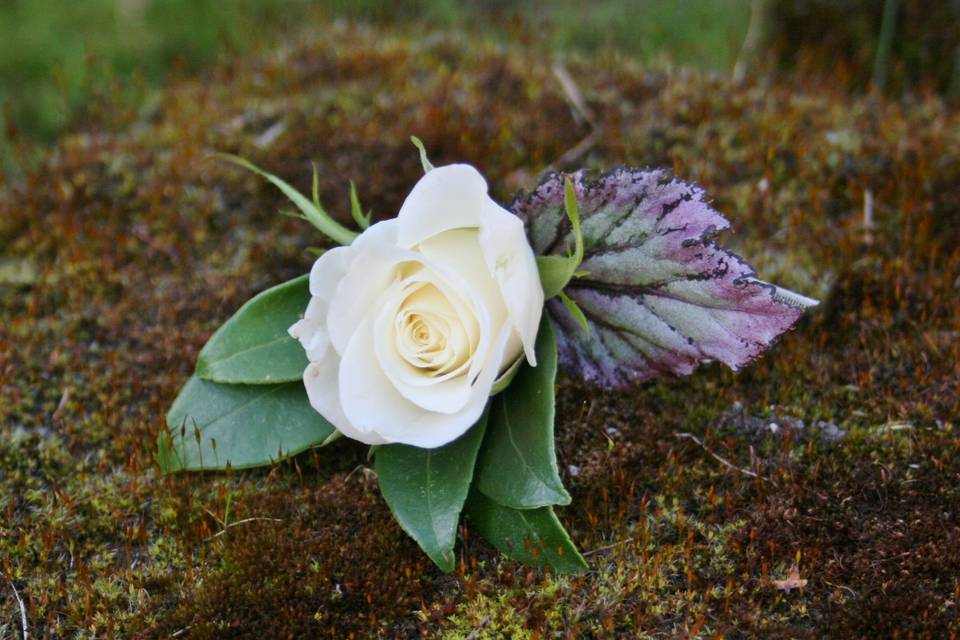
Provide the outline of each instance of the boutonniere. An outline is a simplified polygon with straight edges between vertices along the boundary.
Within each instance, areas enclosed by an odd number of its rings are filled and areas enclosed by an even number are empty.
[[[444,572],[454,569],[456,532],[462,517],[503,553],[522,562],[575,573],[587,566],[553,511],[571,501],[558,472],[554,444],[556,368],[605,388],[625,388],[662,373],[689,374],[702,361],[715,360],[737,369],[756,357],[815,301],[758,279],[747,262],[717,245],[714,238],[730,224],[706,203],[704,191],[661,170],[617,168],[592,180],[586,172],[547,174],[534,190],[505,207],[491,199],[485,178],[470,164],[433,167],[418,139],[424,171],[394,218],[372,224],[351,187],[352,215],[359,232],[341,225],[323,210],[315,189],[312,198],[238,157],[222,156],[261,175],[282,190],[310,223],[340,246],[324,251],[305,275],[262,292],[246,303],[211,337],[198,356],[196,370],[173,403],[158,442],[158,461],[164,472],[265,466],[343,436],[369,445],[381,492],[399,524]]]

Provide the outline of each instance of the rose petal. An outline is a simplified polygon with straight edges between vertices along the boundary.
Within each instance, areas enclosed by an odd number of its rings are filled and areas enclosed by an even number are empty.
[[[418,263],[418,255],[386,245],[382,245],[357,251],[351,262],[351,268],[339,282],[327,316],[327,326],[331,342],[337,352],[342,356],[350,339],[364,317],[379,308],[379,300],[390,286],[398,280],[400,266],[404,261]]]
[[[305,351],[309,361],[316,361],[324,357],[328,349],[329,343],[329,338],[325,328],[325,320],[328,309],[327,303],[319,297],[315,296],[310,299],[303,318],[290,327],[288,331],[290,336],[300,341]]]
[[[393,246],[398,246],[399,221],[395,218],[393,218],[375,223],[358,236],[349,247],[353,249],[361,249],[372,243],[386,244]]]
[[[440,234],[420,244],[419,250],[432,264],[441,265],[456,272],[464,284],[469,283],[470,288],[480,296],[482,308],[489,310],[491,327],[498,327],[508,322],[509,312],[499,286],[492,276],[487,264],[482,250],[478,232],[470,229],[457,229]],[[521,349],[520,340],[511,335],[505,354],[506,361],[512,361]],[[484,358],[474,359],[474,367],[471,371],[471,377],[476,376]],[[507,363],[495,364],[500,369]],[[542,307],[542,292],[539,306]],[[537,274],[534,262],[534,273]]]
[[[470,285],[477,278],[471,278],[469,273],[462,276],[455,270],[431,260],[427,255],[385,244],[367,246],[354,257],[351,265],[355,265],[339,283],[327,317],[327,325],[331,342],[338,353],[343,355],[349,340],[365,317],[379,310],[385,293],[399,278],[421,272],[434,272],[446,286],[466,297],[473,306],[473,311],[482,326],[498,326],[500,322],[482,321],[481,316],[489,316],[487,299],[498,300],[498,296],[487,294],[478,297],[471,293],[480,289]],[[481,331],[475,352],[486,354],[492,339],[489,331]],[[476,364],[471,371],[471,379],[478,374],[480,365]],[[505,318],[505,311],[500,312]]]
[[[381,299],[381,307],[374,324],[374,340],[378,355],[393,379],[417,386],[428,386],[454,377],[464,373],[478,351],[482,362],[490,343],[491,324],[487,313],[481,308],[479,313],[474,312],[476,297],[466,283],[458,283],[458,288],[451,287],[429,269],[425,268],[412,276],[392,286]],[[467,353],[467,360],[460,365],[443,372],[426,375],[424,371],[408,362],[400,353],[400,339],[395,334],[395,317],[411,309],[417,309],[425,313],[449,317],[448,323],[456,325],[454,331],[462,335],[455,340],[463,343],[457,350]],[[430,299],[409,300],[419,297],[427,287],[434,290],[438,299],[433,301],[434,308],[429,310]],[[467,300],[462,299],[461,294],[467,294]],[[467,375],[471,380],[477,376]]]
[[[504,209],[488,198],[487,203],[483,208],[479,242],[486,265],[496,282],[512,323],[520,338],[528,361],[532,366],[536,366],[535,343],[544,301],[544,295],[540,281],[535,257],[526,237],[522,221],[515,215]]]
[[[399,227],[398,236],[399,246],[409,248],[439,233],[452,229],[480,226],[481,208],[487,196],[487,185],[485,180],[474,167],[464,164],[454,164],[435,168],[421,178],[407,197],[398,214]]]
[[[337,285],[347,272],[351,259],[356,251],[351,247],[336,247],[325,252],[317,258],[310,271],[309,286],[311,296],[316,297],[328,302],[333,299]]]
[[[369,444],[384,444],[388,442],[383,437],[376,433],[364,431],[355,428],[345,415],[340,400],[338,373],[340,366],[340,360],[335,354],[331,353],[327,357],[317,362],[311,362],[307,367],[304,373],[303,379],[309,402],[313,408],[345,436]]]
[[[385,301],[383,308],[372,325],[373,349],[379,367],[395,388],[405,399],[425,410],[451,414],[461,410],[470,398],[472,379],[465,370],[470,364],[469,360],[456,370],[445,375],[435,376],[413,366],[402,357],[398,351],[392,325],[406,294],[403,283],[399,283],[388,292],[389,300]],[[481,333],[489,333],[489,327],[481,327]]]
[[[350,341],[340,368],[340,397],[344,412],[351,424],[361,426],[366,431],[372,431],[389,441],[427,448],[442,446],[460,436],[476,422],[485,407],[497,370],[496,363],[501,359],[510,331],[510,326],[504,326],[489,353],[481,374],[472,387],[470,400],[460,411],[452,415],[428,411],[404,398],[384,372],[377,359],[369,333],[372,329],[372,321],[368,318]]]

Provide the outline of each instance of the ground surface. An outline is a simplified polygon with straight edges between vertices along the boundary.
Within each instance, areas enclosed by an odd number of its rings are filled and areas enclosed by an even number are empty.
[[[471,45],[439,35],[405,37],[343,26],[258,58],[238,60],[171,88],[156,110],[122,134],[93,130],[66,138],[26,183],[0,196],[0,638],[20,636],[20,595],[32,637],[358,637],[522,638],[643,637],[952,637],[960,630],[960,370],[960,115],[934,99],[897,103],[834,94],[830,86],[731,81],[682,71],[654,72],[608,56],[566,62],[602,132],[576,164],[665,166],[705,186],[738,230],[723,242],[750,258],[763,276],[824,301],[763,359],[738,375],[710,365],[687,379],[664,379],[627,394],[600,393],[564,379],[558,416],[560,465],[575,502],[559,515],[591,563],[590,573],[570,580],[504,561],[464,529],[456,574],[441,575],[392,521],[361,448],[346,441],[260,472],[162,477],[152,456],[164,414],[209,334],[254,292],[308,270],[317,236],[299,220],[277,215],[281,197],[255,178],[202,158],[212,149],[240,153],[305,189],[315,160],[327,207],[346,211],[349,178],[378,215],[391,215],[421,171],[407,136],[420,135],[436,163],[467,160],[480,167],[504,202],[591,132],[573,113],[548,61],[531,50]]]

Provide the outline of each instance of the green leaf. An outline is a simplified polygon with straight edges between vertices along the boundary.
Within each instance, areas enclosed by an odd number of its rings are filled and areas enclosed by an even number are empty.
[[[571,500],[561,481],[557,466],[554,441],[555,383],[557,359],[556,342],[550,321],[545,313],[540,324],[536,346],[537,368],[524,364],[515,379],[505,391],[491,399],[487,436],[479,458],[477,470],[477,487],[483,494],[501,504],[514,508],[529,509],[551,505],[566,505]]]
[[[486,427],[486,414],[465,434],[450,444],[434,449],[425,449],[399,444],[379,446],[375,451],[375,470],[378,475],[381,492],[400,526],[413,538],[440,569],[446,572],[452,571],[455,563],[454,548],[459,517],[468,493],[478,450]]]
[[[587,568],[587,564],[560,523],[551,507],[522,510],[514,509],[498,504],[475,490],[470,495],[466,508],[466,515],[479,533],[505,555],[522,563],[535,566],[549,565],[559,573],[580,574]]]
[[[424,172],[426,173],[433,169],[434,165],[430,161],[427,156],[427,152],[423,143],[417,136],[411,136],[410,140],[419,151],[420,155],[420,158]]]
[[[289,327],[301,318],[310,298],[307,274],[262,292],[248,301],[214,333],[198,355],[196,374],[201,378],[215,382],[234,384],[271,384],[300,380],[308,363],[303,347],[288,332]]]
[[[282,179],[261,169],[245,159],[232,154],[222,153],[216,153],[212,156],[225,160],[259,175],[275,185],[304,215],[311,224],[334,241],[345,246],[351,244],[357,234],[338,223],[319,205],[319,201],[313,202]],[[314,167],[314,183],[317,183],[316,169]],[[317,190],[314,188],[314,197],[317,198]]]
[[[225,385],[206,381],[194,376],[184,385],[167,415],[167,427],[158,438],[158,463],[164,472],[188,470],[219,470],[229,466],[235,469],[268,465],[296,454],[312,446],[330,441],[335,429],[311,407],[301,382],[272,385]]]

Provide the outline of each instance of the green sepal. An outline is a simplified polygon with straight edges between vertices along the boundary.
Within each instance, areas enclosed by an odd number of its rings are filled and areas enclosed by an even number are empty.
[[[544,292],[544,298],[548,300],[559,295],[572,278],[576,268],[570,257],[556,255],[536,256],[536,261],[542,288]]]
[[[319,193],[319,172],[315,162],[311,162],[312,170],[312,202],[315,208],[319,210],[323,210],[320,200]]]
[[[350,180],[350,193],[351,215],[355,222],[361,230],[365,230],[369,228],[373,213],[369,211],[365,214],[362,209],[354,182]]]
[[[567,216],[571,223],[575,244],[571,252],[566,256],[551,255],[543,256],[537,256],[536,260],[545,299],[549,299],[561,294],[564,288],[574,277],[579,277],[588,273],[578,270],[584,256],[584,245],[575,188],[567,176],[564,180],[564,205]]]
[[[507,369],[495,380],[490,392],[490,396],[496,395],[504,391],[513,381],[525,362],[524,355],[521,353]]]
[[[417,136],[411,136],[410,139],[412,143],[419,151],[421,161],[424,173],[428,173],[430,170],[434,169],[434,165],[430,161],[427,156],[427,152],[423,143]]]
[[[561,291],[558,296],[565,309],[566,309],[578,324],[588,339],[590,336],[590,328],[586,316],[580,308],[578,304],[563,291]]]
[[[303,214],[310,223],[320,231],[339,244],[345,246],[351,244],[358,234],[344,227],[330,216],[320,205],[317,190],[318,180],[316,170],[314,166],[314,203],[282,179],[261,169],[244,158],[229,153],[213,153],[213,157],[219,158],[246,169],[266,179],[277,187]]]

